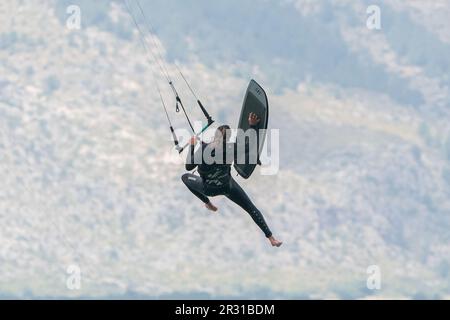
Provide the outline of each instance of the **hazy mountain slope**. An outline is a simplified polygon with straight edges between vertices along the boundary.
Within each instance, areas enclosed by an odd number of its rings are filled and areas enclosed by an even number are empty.
[[[274,176],[255,175],[250,181],[239,180],[263,212],[276,234],[286,242],[280,250],[271,249],[248,215],[224,199],[216,199],[221,214],[211,216],[180,182],[183,166],[170,153],[169,132],[136,31],[121,5],[86,1],[79,3],[87,20],[80,31],[66,29],[64,1],[7,1],[0,4],[1,31],[0,38],[0,165],[3,182],[0,188],[0,295],[8,297],[78,296],[89,297],[227,297],[251,298],[302,297],[318,298],[413,297],[442,298],[448,296],[450,215],[450,142],[448,126],[447,58],[433,59],[449,45],[441,35],[442,25],[418,23],[414,16],[388,24],[401,13],[409,16],[412,9],[427,14],[426,6],[388,5],[386,28],[398,31],[371,34],[358,25],[363,2],[318,2],[312,8],[301,2],[261,1],[254,18],[244,20],[253,2],[222,1],[214,4],[165,1],[147,2],[146,11],[151,5],[161,42],[169,49],[168,66],[173,71],[172,59],[180,59],[183,68],[219,122],[235,123],[248,79],[254,76],[267,87],[271,104],[271,127],[280,129],[280,172]],[[66,267],[72,263],[82,267],[82,291],[69,291],[66,286]],[[366,288],[367,266],[380,265],[383,278],[383,290],[374,292]],[[415,41],[431,41],[439,50],[422,49],[426,64],[414,58]],[[195,45],[187,54],[176,36],[186,28]],[[260,39],[252,34],[268,11],[266,37]],[[168,103],[177,127],[187,128],[182,116],[174,114],[173,100]],[[412,25],[417,29],[413,40],[403,35]],[[310,32],[294,40],[299,25]],[[192,100],[183,86],[180,91],[191,106]],[[239,39],[235,35],[241,31],[245,20],[248,27]],[[174,8],[186,14],[166,14]],[[406,44],[392,44],[403,37]]]

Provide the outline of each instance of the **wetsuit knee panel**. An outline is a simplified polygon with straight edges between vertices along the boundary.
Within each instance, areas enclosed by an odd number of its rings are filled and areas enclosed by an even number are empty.
[[[183,174],[181,177],[182,182],[186,185],[187,185],[188,179],[189,174]]]

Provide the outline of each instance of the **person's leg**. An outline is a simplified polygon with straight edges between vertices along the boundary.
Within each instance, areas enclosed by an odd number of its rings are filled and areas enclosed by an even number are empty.
[[[196,196],[204,203],[205,203],[206,208],[212,211],[217,211],[217,207],[216,207],[211,203],[209,199],[204,193],[204,187],[203,182],[201,177],[191,174],[185,174],[181,177],[183,182],[192,193]]]
[[[251,216],[254,221],[264,233],[265,235],[270,241],[273,246],[280,246],[282,243],[278,241],[273,237],[272,233],[267,224],[262,214],[256,207],[249,198],[243,189],[239,185],[239,184],[232,179],[230,185],[230,190],[225,196],[245,210]]]

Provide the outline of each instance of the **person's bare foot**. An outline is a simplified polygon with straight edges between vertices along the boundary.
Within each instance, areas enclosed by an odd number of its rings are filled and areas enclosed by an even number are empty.
[[[284,242],[279,241],[272,236],[268,238],[270,239],[269,240],[272,246],[276,247],[280,247],[283,243]]]
[[[208,210],[215,212],[219,209],[210,202],[208,203],[206,203],[205,206]]]

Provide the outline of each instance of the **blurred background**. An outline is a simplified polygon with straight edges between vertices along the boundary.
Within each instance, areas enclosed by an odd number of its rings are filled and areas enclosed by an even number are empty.
[[[270,128],[280,129],[280,169],[277,175],[262,176],[259,167],[250,180],[237,179],[265,216],[275,235],[285,242],[281,249],[273,249],[248,215],[226,199],[218,198],[219,214],[210,214],[179,180],[185,169],[171,153],[170,133],[152,79],[152,72],[159,72],[156,63],[148,63],[136,29],[122,1],[40,0],[7,0],[0,3],[0,298],[136,298],[337,299],[450,299],[450,22],[450,1],[242,0],[140,0],[163,49],[163,57],[194,120],[204,120],[191,96],[176,72],[175,63],[179,65],[217,122],[236,126],[247,84],[254,77],[267,91],[271,108]],[[380,6],[381,30],[371,30],[366,26],[368,5]],[[379,266],[382,288],[373,291],[367,287],[368,266]],[[81,269],[81,288],[72,291],[67,285],[68,267],[74,265]],[[175,113],[173,99],[166,85],[164,92],[176,128],[188,128],[183,116]],[[78,5],[81,11],[80,29],[67,28],[69,5]]]

